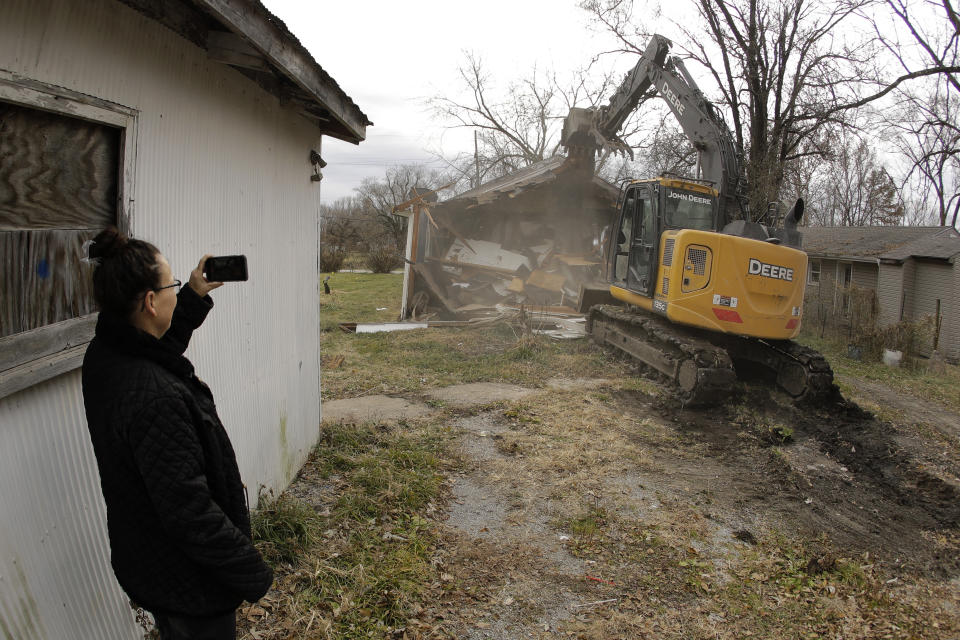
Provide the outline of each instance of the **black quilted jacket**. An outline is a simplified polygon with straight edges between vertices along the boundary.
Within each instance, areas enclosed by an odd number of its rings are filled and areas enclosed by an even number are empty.
[[[208,386],[195,376],[192,364],[183,355],[193,331],[202,323],[213,304],[209,297],[200,298],[188,285],[181,291],[170,329],[161,341],[103,312],[83,362],[82,387],[88,425],[99,468],[107,512],[113,567],[118,581],[134,602],[151,611],[167,614],[201,616],[227,613],[245,600],[255,602],[267,592],[273,575],[251,543],[249,516],[234,450],[220,421]]]

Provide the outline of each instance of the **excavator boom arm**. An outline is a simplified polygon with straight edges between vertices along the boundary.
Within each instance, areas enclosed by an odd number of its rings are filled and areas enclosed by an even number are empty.
[[[744,203],[740,158],[729,130],[712,103],[702,93],[678,57],[668,57],[671,41],[660,35],[654,35],[645,51],[605,106],[589,109],[573,108],[564,122],[561,143],[574,155],[591,158],[600,150],[620,151],[632,156],[632,151],[617,136],[630,115],[651,91],[665,100],[680,126],[698,152],[698,178],[711,183],[720,193],[720,226],[735,217],[735,213]]]

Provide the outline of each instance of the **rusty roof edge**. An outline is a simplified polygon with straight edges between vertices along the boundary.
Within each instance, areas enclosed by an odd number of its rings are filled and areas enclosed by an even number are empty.
[[[308,93],[351,134],[350,142],[358,143],[366,138],[366,127],[374,125],[329,74],[325,72],[308,51],[290,31],[282,20],[273,14],[258,0],[193,0],[231,31],[244,38],[265,56],[295,84]]]

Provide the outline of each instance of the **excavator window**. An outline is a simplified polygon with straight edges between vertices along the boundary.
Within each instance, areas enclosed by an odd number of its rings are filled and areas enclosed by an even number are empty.
[[[626,196],[620,217],[614,261],[614,282],[625,283],[627,279],[628,260],[630,247],[633,236],[635,205],[636,201],[635,192],[631,191]]]
[[[627,281],[628,289],[647,292],[649,285],[653,248],[656,244],[657,232],[653,210],[648,199],[642,197],[642,193],[637,191],[635,201],[635,223],[629,258],[629,271]]]
[[[664,220],[667,228],[714,230],[714,212],[716,199],[705,194],[677,189],[668,188],[664,190]]]

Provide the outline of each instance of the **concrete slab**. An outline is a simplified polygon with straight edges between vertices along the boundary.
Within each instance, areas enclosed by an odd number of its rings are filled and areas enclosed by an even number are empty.
[[[453,406],[467,407],[505,400],[517,400],[537,392],[537,389],[530,389],[514,385],[498,383],[471,383],[430,390],[426,393],[427,397],[433,400],[441,401]]]
[[[405,399],[382,395],[364,396],[364,397],[322,402],[322,420],[330,422],[363,422],[383,420],[394,420],[404,418],[416,418],[430,413],[431,408],[422,404],[411,402]]]

